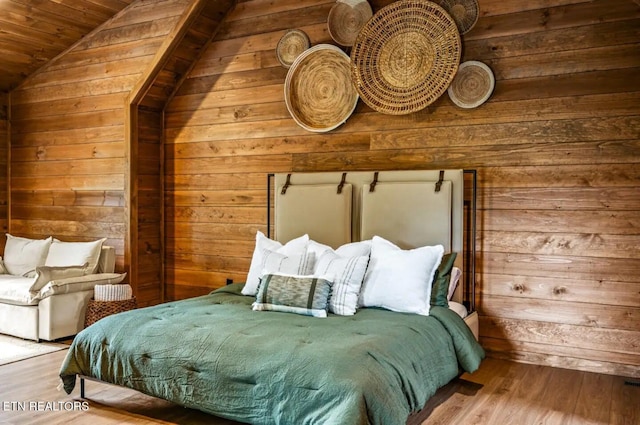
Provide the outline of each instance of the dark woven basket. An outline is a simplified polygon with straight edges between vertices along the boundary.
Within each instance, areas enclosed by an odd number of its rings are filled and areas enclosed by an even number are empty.
[[[116,301],[98,301],[91,299],[88,304],[85,317],[85,327],[89,326],[101,319],[110,315],[130,310],[137,308],[136,298],[132,297],[131,299]]]

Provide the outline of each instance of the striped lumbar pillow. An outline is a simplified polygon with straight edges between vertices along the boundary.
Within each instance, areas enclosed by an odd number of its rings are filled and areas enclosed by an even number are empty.
[[[314,273],[318,275],[333,276],[333,282],[332,293],[329,304],[329,309],[332,313],[340,315],[354,315],[358,306],[358,299],[369,261],[369,256],[342,257],[332,250],[327,250],[320,257],[316,263]]]
[[[256,300],[253,304],[253,310],[260,311],[274,311],[287,312],[318,317],[327,317],[327,313],[332,284],[328,279],[322,277],[275,274],[266,274],[261,279]]]

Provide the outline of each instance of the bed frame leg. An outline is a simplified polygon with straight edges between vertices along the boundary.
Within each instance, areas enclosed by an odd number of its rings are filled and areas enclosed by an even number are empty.
[[[85,381],[83,377],[80,377],[80,396],[83,400],[85,397]]]

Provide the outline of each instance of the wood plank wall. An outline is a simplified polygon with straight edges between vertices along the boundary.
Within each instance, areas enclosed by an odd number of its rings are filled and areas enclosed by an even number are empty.
[[[138,298],[144,300],[146,304],[157,304],[163,301],[164,297],[163,265],[162,232],[163,225],[162,212],[162,157],[161,152],[162,142],[163,118],[162,111],[155,110],[140,106],[137,113],[139,137],[136,164],[137,177],[136,210],[137,242],[130,248],[137,251],[137,255],[132,257],[132,263],[131,274],[134,279]]]
[[[108,244],[116,247],[118,271],[129,271],[125,260],[126,214],[125,179],[129,169],[125,156],[125,100],[188,4],[189,0],[149,0],[135,2],[102,27],[90,34],[63,55],[40,70],[12,93],[11,159],[11,233],[30,237],[45,237],[51,234],[63,240],[92,240],[106,236]]]
[[[8,184],[8,171],[9,139],[9,133],[10,129],[9,122],[9,97],[8,93],[0,92],[0,232],[5,233],[8,229],[8,202],[9,198],[8,193],[9,189]],[[6,238],[0,236],[0,255],[4,255],[4,247],[6,242]]]
[[[135,204],[131,226],[136,225],[136,240],[132,248],[132,260],[131,277],[138,290],[138,298],[144,300],[148,304],[156,304],[164,300],[164,254],[163,163],[164,107],[203,51],[216,33],[226,14],[235,2],[231,0],[215,1],[204,0],[193,2],[193,7],[186,10],[182,20],[185,27],[176,26],[166,51],[161,49],[159,53],[163,56],[163,64],[158,66],[157,75],[147,82],[148,87],[135,109],[135,113],[131,125],[136,127],[131,139],[136,145],[134,163],[130,178],[135,179],[135,193],[130,196]]]
[[[288,114],[282,94],[286,71],[273,55],[277,42],[288,28],[302,28],[315,44],[331,41],[325,25],[333,0],[246,0],[239,3],[165,111],[166,295],[174,299],[200,295],[225,284],[227,278],[243,282],[250,262],[256,230],[266,230],[266,173],[293,171],[415,169],[461,167],[479,170],[478,305],[481,316],[481,340],[490,355],[534,363],[640,377],[640,24],[640,4],[631,0],[592,1],[578,0],[479,0],[481,16],[475,28],[464,37],[464,60],[482,60],[493,69],[498,83],[490,102],[474,110],[459,110],[445,95],[425,111],[405,116],[384,116],[361,104],[345,125],[327,134],[311,134],[298,127]],[[374,12],[391,1],[373,0]]]

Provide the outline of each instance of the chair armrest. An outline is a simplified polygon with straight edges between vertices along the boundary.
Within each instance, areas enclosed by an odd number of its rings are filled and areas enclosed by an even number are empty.
[[[54,280],[51,281],[42,288],[38,294],[37,299],[41,299],[58,294],[62,294],[83,291],[92,289],[99,284],[117,284],[122,282],[126,276],[126,273],[100,273],[76,277]]]
[[[115,270],[115,261],[116,257],[115,248],[110,246],[103,245],[101,249],[100,257],[99,257],[97,273],[99,274],[106,273],[113,273]]]

